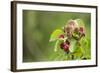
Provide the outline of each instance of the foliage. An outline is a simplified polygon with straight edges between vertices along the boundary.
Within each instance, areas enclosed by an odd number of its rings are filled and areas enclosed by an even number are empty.
[[[84,60],[84,59],[86,60],[91,58],[90,55],[90,50],[89,52],[90,48],[90,40],[87,38],[84,23],[81,19],[77,19],[75,20],[69,20],[65,26],[64,24],[64,29],[59,29],[53,30],[55,31],[51,34],[50,41],[51,42],[55,42],[54,49],[54,53],[55,53],[59,54],[55,56],[55,60],[57,60],[61,58],[61,60]]]

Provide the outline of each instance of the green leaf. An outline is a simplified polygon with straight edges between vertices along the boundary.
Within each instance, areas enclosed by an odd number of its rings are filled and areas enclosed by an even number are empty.
[[[58,40],[55,42],[54,51],[57,52],[58,50],[59,48],[60,50],[60,43],[64,41],[65,40]]]
[[[88,41],[85,37],[81,39],[80,42],[82,49],[81,50],[83,54],[83,57],[87,59],[89,59],[91,54],[90,46],[89,43],[89,39]]]
[[[61,29],[57,29],[51,34],[49,42],[50,40],[50,42],[53,41],[54,41],[58,39],[59,35],[64,34],[64,33]]]
[[[75,39],[71,39],[70,44],[71,44],[69,48],[70,53],[71,52],[74,52],[76,48],[77,41]]]
[[[80,41],[80,43],[83,48],[87,48],[88,46],[88,40],[84,37],[82,37]]]
[[[82,22],[84,21],[80,19],[76,19],[77,22],[79,26],[85,26],[84,22]]]
[[[77,40],[79,37],[78,33],[73,32],[75,33],[71,34],[73,35],[73,38]]]
[[[57,46],[59,46],[59,42],[61,41],[57,40],[55,44],[54,50],[56,53],[59,47]]]
[[[82,55],[82,51],[81,50],[82,48],[78,46],[77,46],[75,50],[72,54],[73,55],[75,60],[80,60]]]

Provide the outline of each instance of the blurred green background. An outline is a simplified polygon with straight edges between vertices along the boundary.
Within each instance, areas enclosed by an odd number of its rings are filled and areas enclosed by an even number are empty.
[[[41,11],[27,10],[23,10],[23,62],[32,62],[47,61],[54,61],[57,55],[58,54],[54,52],[54,45],[55,41],[54,43],[50,42],[49,43],[50,36],[53,31],[58,28],[58,29],[64,26],[68,20],[73,19],[82,19],[84,21],[86,29],[86,35],[90,40],[90,34],[91,36],[90,32],[91,28],[90,30],[91,24],[90,26],[91,22],[91,14],[89,13],[83,13],[67,12],[61,12],[45,11]],[[62,59],[56,59],[60,61]]]

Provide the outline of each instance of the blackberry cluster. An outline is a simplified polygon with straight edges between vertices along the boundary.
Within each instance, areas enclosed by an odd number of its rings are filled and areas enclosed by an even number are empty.
[[[70,41],[71,39],[75,39],[78,42],[81,38],[85,36],[85,29],[84,29],[84,26],[81,26],[79,27],[75,20],[71,20],[67,23],[67,25],[64,27],[63,31],[64,31],[64,34],[59,35],[59,38],[62,38],[63,39],[66,38],[65,41],[63,41],[62,43],[60,43],[60,48],[63,49],[65,52],[69,52],[70,46],[71,44],[70,44]],[[67,38],[66,37],[67,37]]]

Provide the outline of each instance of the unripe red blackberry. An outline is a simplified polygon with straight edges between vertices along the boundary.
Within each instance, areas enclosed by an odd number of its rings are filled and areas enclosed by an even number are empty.
[[[79,31],[82,32],[83,32],[83,27],[80,27]]]
[[[60,44],[60,48],[63,49],[64,49],[65,43],[64,42]]]
[[[67,43],[64,47],[64,51],[67,52],[69,51],[69,45]]]
[[[62,34],[58,37],[60,38],[64,38],[64,35]]]
[[[84,33],[84,27],[80,27],[79,30],[80,33]]]
[[[60,44],[60,48],[63,49],[64,49],[65,52],[68,52],[69,50],[69,45],[65,42],[64,42]]]
[[[80,37],[81,37],[85,36],[85,32],[84,27],[80,27],[79,29],[79,33]]]

